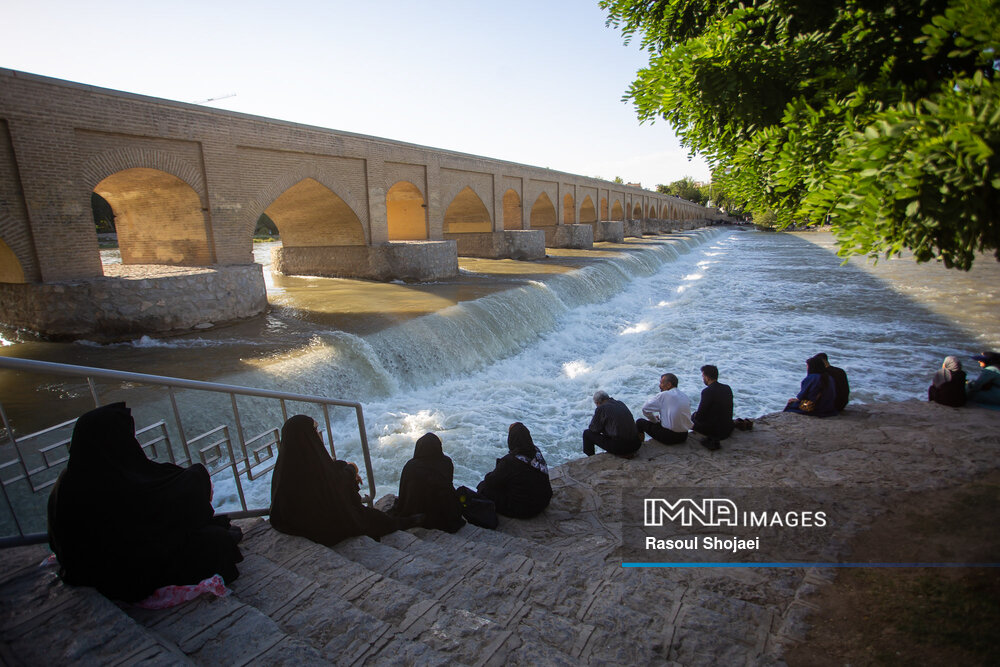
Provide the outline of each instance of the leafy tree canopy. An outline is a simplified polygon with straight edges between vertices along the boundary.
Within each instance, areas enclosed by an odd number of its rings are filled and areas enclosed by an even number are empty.
[[[621,29],[627,41],[637,36],[650,58],[626,93],[643,121],[667,120],[687,147],[706,156],[713,168],[713,180],[733,202],[758,216],[773,211],[778,226],[830,221],[842,254],[892,255],[909,248],[920,262],[939,258],[948,266],[970,269],[977,251],[993,251],[1000,260],[1000,88],[996,82],[1000,41],[1000,0],[601,0],[610,25]]]
[[[704,193],[701,188],[696,184],[691,177],[685,177],[666,185],[656,185],[656,191],[665,194],[674,195],[700,205],[704,205],[708,201],[707,190]]]

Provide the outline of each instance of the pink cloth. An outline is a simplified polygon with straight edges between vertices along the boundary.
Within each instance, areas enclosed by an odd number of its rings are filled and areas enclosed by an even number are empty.
[[[219,597],[224,597],[230,593],[225,584],[221,575],[216,574],[194,585],[169,585],[158,589],[149,597],[134,604],[134,606],[147,609],[164,609],[176,606],[207,593]]]
[[[219,597],[227,596],[231,591],[226,588],[222,575],[216,574],[211,577],[205,579],[197,584],[189,585],[169,585],[158,589],[150,596],[134,604],[137,607],[156,610],[173,607],[196,598],[203,594],[210,594]],[[39,567],[51,567],[59,565],[55,554],[51,554],[40,563]]]

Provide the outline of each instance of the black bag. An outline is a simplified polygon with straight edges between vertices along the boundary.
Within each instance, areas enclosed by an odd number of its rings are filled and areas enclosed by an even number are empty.
[[[456,491],[462,510],[463,517],[471,524],[488,529],[495,529],[499,524],[494,502],[475,491],[465,486],[461,486]]]

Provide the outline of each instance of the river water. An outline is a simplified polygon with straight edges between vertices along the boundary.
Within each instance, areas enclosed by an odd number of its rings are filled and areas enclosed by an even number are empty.
[[[251,322],[173,338],[145,338],[122,344],[15,342],[0,349],[1,354],[317,394],[362,401],[379,494],[393,492],[416,439],[427,431],[437,432],[455,463],[455,483],[474,486],[506,450],[506,428],[512,421],[524,421],[552,466],[580,456],[581,434],[593,412],[592,393],[601,387],[639,412],[642,402],[656,391],[659,374],[672,371],[695,404],[702,388],[699,367],[709,362],[720,367],[720,380],[734,389],[736,416],[750,417],[781,410],[805,374],[805,358],[821,351],[849,373],[854,403],[926,398],[926,385],[946,354],[968,356],[983,349],[1000,349],[1000,317],[995,306],[1000,277],[997,263],[987,256],[970,275],[904,260],[840,263],[828,234],[776,234],[729,228],[713,228],[620,244],[601,244],[593,251],[552,250],[544,262],[461,259],[462,274],[457,280],[416,286],[335,279],[275,277],[264,267],[272,312]],[[57,379],[40,383],[0,376],[0,401],[28,428],[40,428],[64,410],[86,410],[86,386]],[[360,460],[356,421],[347,411],[336,416],[332,431],[341,458]],[[138,395],[129,403],[150,420],[164,407],[162,400]],[[264,479],[250,491],[250,505],[266,505],[269,484]],[[192,408],[209,413],[226,407],[208,403]],[[235,497],[223,488],[219,504],[228,506]],[[270,247],[257,248],[258,259],[266,263]],[[274,415],[261,416],[260,425],[274,425]]]

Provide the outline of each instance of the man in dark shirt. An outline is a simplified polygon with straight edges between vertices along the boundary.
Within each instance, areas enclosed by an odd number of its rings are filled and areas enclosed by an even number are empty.
[[[834,407],[839,412],[845,408],[849,400],[850,389],[846,373],[843,369],[831,366],[828,360],[827,354],[821,352],[814,356],[822,361],[828,373],[834,381],[835,393]]]
[[[692,416],[693,425],[692,430],[706,436],[700,443],[707,448],[712,451],[719,449],[721,440],[729,437],[733,429],[733,396],[731,388],[727,385],[718,382],[718,368],[713,365],[706,365],[701,368],[703,381],[706,386],[701,395],[701,399],[697,410]]]
[[[594,455],[596,446],[618,456],[632,458],[641,445],[637,428],[631,412],[625,404],[612,398],[602,389],[594,394],[595,411],[588,429],[583,432],[583,451],[588,456]]]

